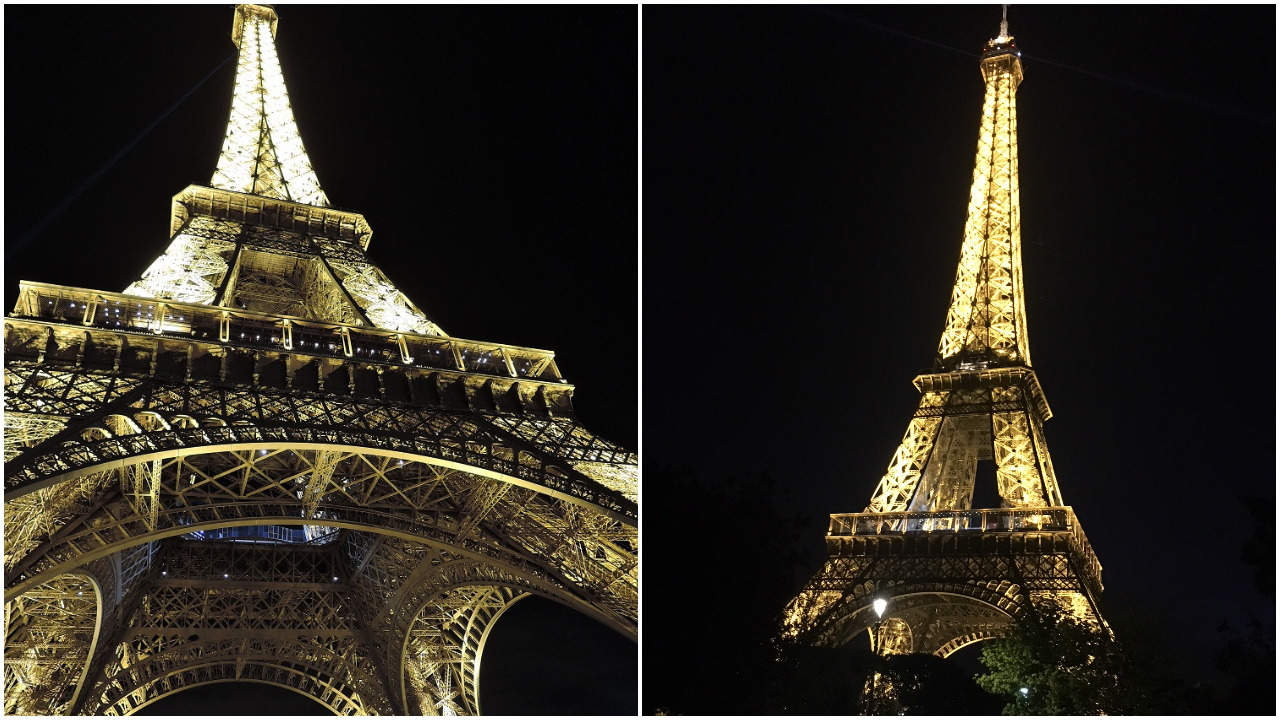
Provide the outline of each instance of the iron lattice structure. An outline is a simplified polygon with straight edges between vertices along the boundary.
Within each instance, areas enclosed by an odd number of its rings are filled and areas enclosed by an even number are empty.
[[[443,333],[366,256],[371,230],[362,215],[330,208],[298,136],[274,48],[277,13],[263,6],[239,6],[232,33],[240,51],[230,121],[211,187],[191,186],[174,196],[170,246],[136,283],[119,293],[23,282],[15,309],[5,322],[5,712],[12,714],[126,714],[183,688],[233,679],[274,684],[311,696],[338,714],[477,714],[479,665],[488,631],[511,604],[532,593],[569,605],[634,639],[637,627],[637,457],[585,429],[573,415],[572,394],[549,351],[459,339]]]
[[[786,611],[784,636],[821,644],[841,645],[877,625],[872,599],[889,601],[872,648],[889,653],[925,652],[945,656],[970,643],[1000,636],[1015,618],[1037,603],[1052,603],[1085,617],[1100,618],[1096,605],[1102,591],[1100,566],[1072,509],[1064,505],[1044,438],[1043,424],[1052,414],[1030,363],[1021,263],[1015,91],[1022,79],[1020,55],[1005,26],[985,47],[980,66],[986,86],[972,188],[959,264],[934,371],[914,378],[921,398],[903,439],[863,513],[833,515],[827,537],[828,559]],[[1001,509],[972,509],[975,483],[980,461],[993,462]]]

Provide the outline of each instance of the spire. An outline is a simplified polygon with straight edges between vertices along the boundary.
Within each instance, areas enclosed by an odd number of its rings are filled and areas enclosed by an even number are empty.
[[[1025,312],[1021,260],[1015,92],[1023,77],[1019,52],[1005,20],[1001,24],[1000,35],[985,45],[980,65],[986,88],[964,240],[951,301],[938,352],[942,367],[953,370],[961,363],[1030,364]]]
[[[274,43],[278,17],[271,7],[259,5],[238,5],[235,12],[233,39],[240,51],[227,132],[212,183],[216,188],[324,207],[329,204],[306,154],[290,106]]]
[[[273,42],[277,21],[276,12],[268,6],[240,5],[236,9],[232,38],[241,49],[227,133],[211,187],[189,186],[174,197],[170,245],[124,294],[189,304],[214,305],[242,312],[379,328],[401,333],[445,336],[444,331],[428,319],[365,254],[372,232],[362,215],[329,207],[305,153],[288,101]],[[351,357],[352,347],[344,341],[345,352]],[[401,356],[409,357],[406,345]]]

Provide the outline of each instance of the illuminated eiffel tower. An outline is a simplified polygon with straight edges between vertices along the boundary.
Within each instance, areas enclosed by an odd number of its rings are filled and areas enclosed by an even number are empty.
[[[558,601],[634,639],[637,627],[637,456],[588,432],[573,416],[572,393],[549,351],[455,338],[446,334],[392,284],[366,254],[372,233],[363,215],[331,208],[303,148],[275,53],[276,11],[244,4],[234,11],[233,38],[240,51],[228,130],[210,187],[188,186],[173,198],[169,247],[123,294],[23,281],[15,309],[5,320],[5,641],[4,702],[6,714],[127,714],[183,688],[231,680],[271,683],[309,695],[337,714],[477,714],[481,652],[493,623],[514,601],[531,594]]]
[[[1019,52],[1003,21],[999,36],[985,45],[980,65],[986,88],[968,215],[954,289],[933,372],[914,378],[922,397],[900,445],[863,513],[831,515],[825,564],[787,608],[784,635],[817,644],[843,645],[864,631],[879,628],[872,647],[886,653],[932,653],[943,657],[968,644],[1002,635],[1013,620],[1034,605],[1051,603],[1084,618],[1099,618],[1097,603],[1102,591],[1101,568],[1071,507],[1064,506],[1041,426],[1052,416],[1029,357],[1021,261],[1015,91],[1023,77]],[[1000,509],[972,509],[975,484],[981,462],[993,462]],[[877,599],[888,601],[880,623],[874,606]]]

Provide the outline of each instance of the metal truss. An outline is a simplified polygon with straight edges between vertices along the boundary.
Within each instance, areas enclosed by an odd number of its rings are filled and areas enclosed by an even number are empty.
[[[201,190],[212,194],[214,203],[224,206],[232,201],[232,193],[192,186],[174,198],[175,218],[179,223],[168,250],[124,294],[192,304],[215,305],[271,315],[314,320],[330,320],[423,335],[445,336],[443,330],[433,323],[366,257],[364,248],[350,239],[335,239],[315,231],[331,229],[329,225],[289,230],[234,220],[214,206],[202,207]],[[286,211],[295,204],[279,201],[276,207],[263,208],[264,213]],[[362,239],[366,245],[370,233],[362,217],[348,223],[366,226]],[[330,210],[325,216],[349,216],[353,214]]]
[[[1034,372],[1026,367],[972,369],[918,376],[914,382],[923,395],[905,436],[867,506],[867,512],[890,512],[965,509],[971,508],[978,460],[993,460],[996,467],[997,490],[1007,508],[1062,506],[1061,495],[1044,439],[1043,422],[1052,417]]]
[[[571,597],[537,577],[469,560],[445,548],[386,536],[344,531],[342,540],[321,546],[301,547],[169,539],[150,565],[150,582],[97,658],[92,674],[94,689],[78,709],[85,714],[127,714],[167,694],[198,684],[237,679],[271,683],[304,692],[339,714],[478,714],[479,656],[495,619],[518,598],[531,591],[566,603]],[[382,657],[402,675],[403,682],[387,682]]]
[[[65,714],[79,692],[86,665],[92,652],[99,619],[99,589],[91,577],[77,573],[58,576],[5,604],[4,687],[5,714]]]
[[[65,427],[66,419],[8,411],[3,414],[4,461],[7,462],[27,449],[52,436]]]
[[[841,645],[877,623],[871,606],[874,596],[891,599],[887,617],[895,619],[885,651],[949,653],[968,643],[996,636],[1032,605],[1066,599],[1084,614],[1096,614],[1097,599],[1102,593],[1101,568],[1070,507],[1036,510],[835,514],[828,537],[828,560],[788,608],[785,634],[818,643]]]
[[[366,255],[372,232],[362,215],[328,207],[294,124],[274,47],[276,11],[263,6],[239,6],[232,34],[240,51],[230,122],[211,187],[189,186],[173,197],[169,247],[124,294],[23,282],[14,312],[5,319],[5,709],[11,714],[127,715],[162,697],[196,685],[240,680],[273,684],[311,696],[337,714],[478,714],[479,663],[487,634],[507,606],[530,593],[555,600],[634,638],[638,627],[638,461],[634,454],[589,432],[573,415],[572,394],[550,351],[449,337],[399,291]]]
[[[86,702],[83,713],[91,715],[127,715],[167,695],[193,686],[228,681],[259,682],[287,688],[311,697],[337,715],[392,714],[377,679],[352,662],[358,643],[349,639],[315,638],[288,640],[247,636],[200,642],[184,641],[179,635],[136,640],[122,647],[120,660],[114,665],[109,680],[95,688],[95,694]]]
[[[278,229],[273,233],[252,222],[238,222],[189,200],[199,191],[192,188],[175,198],[175,216],[186,220],[175,232],[169,248],[124,294],[196,304],[212,304],[270,314],[334,320],[426,335],[445,335],[362,254],[369,238],[366,223],[361,247],[312,240],[313,228],[302,234]],[[274,45],[277,14],[268,6],[240,5],[236,10],[233,34],[240,51],[227,134],[212,182],[213,189],[305,206],[329,206],[307,156],[291,110]]]
[[[371,624],[376,645],[380,648],[393,675],[404,678],[402,702],[405,714],[470,714],[479,712],[478,685],[480,656],[489,630],[506,607],[526,593],[534,593],[565,603],[563,593],[548,592],[537,579],[506,572],[494,566],[467,561],[457,561],[424,568],[399,596],[397,608],[381,613]]]
[[[431,601],[418,613],[406,639],[405,666],[407,703],[420,715],[479,715],[480,711],[477,689],[479,679],[480,655],[494,620],[522,595],[511,589],[479,586],[458,588]]]
[[[1030,364],[1021,263],[1015,90],[1022,79],[1020,60],[1011,52],[985,56],[981,65],[986,88],[973,181],[962,249],[949,310],[938,353],[945,360],[963,354],[986,355],[1006,361]]]
[[[335,259],[328,261],[345,290],[354,298],[374,326],[401,332],[410,332],[428,335],[438,335],[445,334],[437,326],[426,318],[386,277],[377,267],[367,263],[351,262]]]
[[[1070,507],[1065,507],[1044,438],[1043,425],[1052,415],[1030,363],[1021,265],[1015,91],[1022,78],[1019,54],[1003,24],[1000,36],[989,42],[980,64],[986,88],[967,222],[952,297],[934,371],[914,378],[922,397],[904,436],[864,513],[832,516],[826,563],[787,608],[783,636],[820,644],[841,645],[873,627],[880,630],[871,647],[881,653],[927,652],[945,656],[970,643],[1001,636],[1028,607],[1050,604],[1088,620],[1099,621],[1097,601],[1102,592],[1101,567]],[[1002,509],[973,509],[974,488],[980,462],[992,461]],[[873,612],[873,598],[889,601],[883,621]]]
[[[573,469],[567,460],[613,461],[621,465],[631,456],[610,445],[592,447],[593,437],[584,441],[560,429],[538,445],[511,434],[482,414],[389,403],[376,399],[352,400],[263,387],[232,389],[216,383],[162,384],[153,381],[132,386],[121,398],[87,414],[77,423],[6,465],[6,492],[12,497],[65,480],[161,457],[199,454],[216,448],[229,449],[288,447],[320,449],[328,446],[377,449],[402,460],[416,460],[475,471],[602,509],[620,519],[635,519],[634,502]],[[15,394],[9,401],[20,406],[44,401]],[[521,427],[540,424],[528,419]],[[552,428],[556,423],[543,420],[541,424]],[[73,385],[78,378],[62,376]]]
[[[142,542],[209,528],[255,525],[301,525],[357,528],[451,547],[461,556],[498,563],[511,570],[549,579],[548,589],[574,588],[622,627],[633,629],[636,577],[634,526],[574,503],[526,488],[431,463],[402,460],[372,452],[305,451],[290,443],[287,449],[212,450],[144,462],[160,465],[150,481],[156,502],[143,508],[138,505],[132,482],[137,462],[122,464],[120,485],[104,489],[88,511],[58,526],[44,538],[29,537],[30,551],[14,557],[5,581],[9,597],[93,558],[104,557]],[[320,484],[308,498],[306,486]]]
[[[427,697],[443,703],[442,681],[457,691],[457,710],[477,710],[475,663],[422,665],[400,660],[427,637],[419,633],[413,645],[397,644],[410,630],[395,624],[457,586],[509,588],[506,599],[531,591],[576,607],[625,633],[635,634],[638,594],[635,527],[529,489],[433,465],[362,453],[246,450],[146,461],[159,472],[123,465],[116,485],[102,491],[89,511],[56,528],[45,541],[17,560],[7,577],[9,594],[18,599],[69,569],[96,558],[115,561],[131,548],[149,548],[156,539],[228,526],[297,525],[355,528],[344,533],[344,559],[303,571],[297,566],[306,549],[278,550],[276,556],[252,562],[236,559],[242,547],[185,541],[181,564],[168,554],[152,572],[149,588],[129,627],[163,628],[163,623],[199,615],[202,639],[214,631],[249,628],[255,638],[315,630],[319,621],[329,637],[350,633],[352,598],[362,625],[381,630],[374,654],[385,667],[398,667],[410,684],[414,704]],[[164,672],[133,678],[91,712],[124,711],[193,683],[243,676],[230,673],[243,646],[219,635],[219,645],[163,655]],[[226,596],[227,581],[259,582],[272,572],[289,579],[287,588],[255,592],[248,607],[244,595]],[[457,657],[477,657],[481,643],[458,640]],[[147,504],[138,503],[137,472],[148,474]],[[181,661],[197,657],[210,662],[197,672]],[[292,621],[280,614],[285,606],[303,612]],[[266,673],[270,664],[258,664],[251,672]]]
[[[120,294],[23,282],[15,311],[6,322],[6,344],[16,357],[49,364],[121,369],[192,377],[238,375],[236,366],[222,367],[221,357],[250,359],[259,372],[262,364],[279,361],[285,365],[290,387],[297,381],[314,386],[318,378],[294,378],[297,370],[309,364],[322,381],[333,371],[348,365],[398,371],[408,384],[428,372],[447,373],[450,380],[466,376],[519,380],[520,386],[502,382],[492,386],[493,397],[487,403],[490,409],[526,408],[532,402],[542,402],[548,411],[570,413],[572,389],[560,374],[550,351],[432,335],[402,333],[332,320],[309,319],[173,302],[156,302]],[[159,354],[168,355],[168,363],[152,369],[151,362]],[[412,386],[399,392],[400,396],[428,389]],[[380,389],[394,394],[398,387]],[[470,400],[475,388],[463,394]]]
[[[105,472],[81,476],[55,486],[50,486],[5,502],[4,523],[5,572],[10,572],[20,560],[50,538],[69,521],[93,511],[99,499],[108,488],[119,482],[112,474]]]
[[[124,294],[165,299],[185,303],[209,304],[214,302],[228,270],[228,260],[235,248],[234,239],[239,229],[235,224],[208,217],[197,217],[192,219],[191,225],[175,236],[167,249],[144,273],[141,279],[125,289]]]
[[[90,686],[90,667],[94,658],[102,658],[109,648],[102,638],[112,636],[138,601],[155,551],[155,545],[140,545],[107,558],[99,559],[71,572],[57,576],[36,588],[6,601],[5,616],[5,714],[69,714],[81,702]]]
[[[233,38],[240,50],[228,130],[213,181],[215,187],[324,207],[329,204],[306,154],[289,102],[274,43],[277,20],[276,12],[267,6],[241,5],[236,8]]]
[[[370,659],[355,619],[348,609],[348,586],[341,581],[345,570],[337,555],[328,548],[170,540],[154,562],[147,589],[112,639],[112,652],[102,654],[96,666],[96,689],[80,710],[87,714],[127,714],[167,694],[195,684],[237,679],[272,683],[304,692],[339,714],[387,714],[390,710],[376,664]]]

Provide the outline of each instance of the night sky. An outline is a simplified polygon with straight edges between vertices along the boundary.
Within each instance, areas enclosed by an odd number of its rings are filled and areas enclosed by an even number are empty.
[[[334,205],[364,214],[374,231],[369,256],[435,322],[457,337],[553,350],[561,373],[576,386],[575,408],[587,428],[630,449],[638,448],[638,252],[638,137],[637,8],[624,6],[564,8],[281,6],[277,46],[294,113],[319,181]],[[20,279],[120,292],[167,247],[170,198],[187,184],[209,184],[226,128],[235,68],[231,5],[174,7],[5,7],[5,308],[13,308]],[[634,707],[637,645],[608,631],[567,654],[581,656],[564,677],[588,665],[613,674],[613,678],[584,677],[577,682],[611,691],[574,694],[554,689],[567,704],[580,694],[621,698],[624,713]],[[501,643],[505,625],[520,633],[542,631],[570,644],[586,631],[566,622],[552,603],[525,602],[497,627],[490,642]],[[566,711],[609,712],[605,707],[565,705]],[[520,661],[526,667],[547,660],[534,651]],[[486,674],[485,692],[503,692]]]
[[[963,232],[983,95],[977,54],[999,30],[1000,7],[645,7],[643,18],[643,278],[645,498],[671,491],[655,484],[657,468],[683,469],[726,486],[748,474],[767,473],[790,493],[790,510],[812,517],[804,542],[814,571],[821,563],[827,514],[864,510],[920,398],[910,380],[932,365],[951,292]],[[1249,611],[1273,618],[1275,606],[1258,595],[1239,554],[1253,526],[1238,497],[1248,493],[1275,504],[1275,7],[1011,7],[1008,24],[1023,53],[1024,80],[1017,94],[1023,257],[1031,358],[1054,415],[1044,430],[1060,485],[1102,563],[1106,601],[1162,622],[1181,668],[1192,678],[1206,672],[1224,620],[1241,629]],[[644,568],[647,703],[655,659],[647,651],[668,617],[717,611],[691,602],[654,554],[713,564],[774,531],[751,517],[740,517],[733,537],[700,537],[696,525],[670,526],[650,512],[642,526],[651,561]]]

